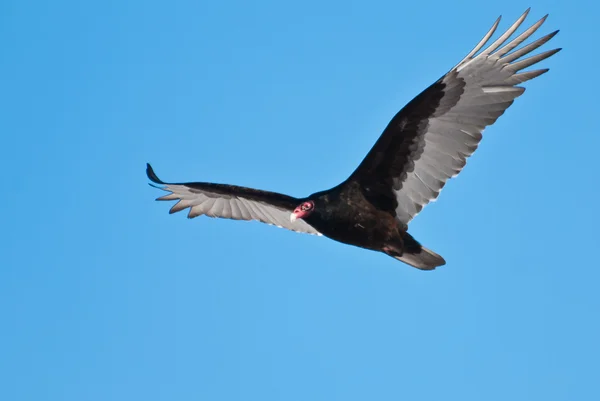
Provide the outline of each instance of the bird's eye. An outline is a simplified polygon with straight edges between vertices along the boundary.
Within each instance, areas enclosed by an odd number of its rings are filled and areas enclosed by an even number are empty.
[[[303,204],[302,205],[301,209],[304,211],[310,210],[312,208],[312,204],[308,202],[307,202]]]

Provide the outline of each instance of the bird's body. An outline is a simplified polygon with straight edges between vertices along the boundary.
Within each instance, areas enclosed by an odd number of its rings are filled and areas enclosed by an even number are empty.
[[[357,182],[350,181],[331,190],[312,195],[307,198],[315,201],[315,211],[305,218],[305,221],[315,228],[322,234],[337,241],[358,246],[369,249],[380,250],[384,245],[398,242],[401,238],[401,232],[398,222],[389,212],[379,209],[366,199],[360,186]]]
[[[242,220],[256,220],[296,231],[326,236],[340,242],[384,253],[420,269],[429,270],[446,263],[443,258],[420,244],[407,231],[408,225],[427,203],[435,200],[448,180],[459,173],[479,144],[485,127],[493,124],[525,89],[517,85],[543,74],[546,70],[520,71],[549,57],[561,49],[555,49],[526,58],[522,58],[551,39],[558,31],[553,32],[519,49],[514,50],[541,26],[546,17],[504,45],[528,15],[528,9],[500,38],[483,50],[499,23],[499,19],[475,48],[461,62],[417,96],[394,116],[376,143],[355,171],[344,181],[335,187],[303,198],[297,198],[277,193],[230,185],[197,182],[175,184],[162,182],[148,164],[147,175],[152,181],[171,193],[158,200],[179,200],[171,209],[171,213],[189,208],[189,218],[204,215]]]

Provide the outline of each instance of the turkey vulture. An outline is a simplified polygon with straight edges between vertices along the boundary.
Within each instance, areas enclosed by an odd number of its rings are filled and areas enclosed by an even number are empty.
[[[526,90],[518,85],[543,74],[549,69],[523,70],[557,53],[560,48],[523,58],[555,36],[555,31],[517,49],[519,45],[527,39],[543,24],[548,15],[505,44],[527,17],[529,8],[508,30],[484,49],[499,24],[500,17],[472,51],[453,68],[412,100],[394,116],[373,147],[353,173],[343,182],[333,188],[302,198],[238,186],[203,182],[169,183],[160,180],[148,163],[146,173],[155,186],[170,193],[156,200],[178,200],[169,212],[173,213],[189,208],[188,217],[192,218],[203,215],[240,220],[256,220],[295,231],[325,236],[340,242],[381,252],[421,270],[431,270],[446,263],[441,256],[424,247],[407,232],[408,225],[427,203],[435,200],[447,181],[459,173],[479,144],[484,129],[495,121]]]

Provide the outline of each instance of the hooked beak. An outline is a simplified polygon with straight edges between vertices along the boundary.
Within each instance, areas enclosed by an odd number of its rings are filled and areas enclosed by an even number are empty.
[[[293,213],[291,213],[290,218],[290,220],[292,223],[299,219],[303,219],[308,216],[311,212],[313,210],[303,210],[302,206],[299,206],[294,209]]]

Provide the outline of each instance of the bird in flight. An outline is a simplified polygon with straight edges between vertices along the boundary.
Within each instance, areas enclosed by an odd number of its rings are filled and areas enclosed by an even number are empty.
[[[467,159],[477,148],[485,128],[495,122],[525,89],[518,85],[544,74],[548,69],[523,70],[557,53],[560,49],[549,50],[535,55],[529,55],[556,35],[557,30],[519,48],[546,20],[547,15],[517,36],[510,39],[529,14],[529,8],[506,32],[486,47],[500,22],[500,17],[472,51],[447,73],[405,105],[392,119],[363,161],[347,179],[335,187],[301,198],[239,186],[204,182],[170,183],[160,180],[148,163],[146,173],[157,188],[170,192],[156,200],[176,200],[169,213],[178,212],[189,208],[188,217],[208,216],[241,220],[255,220],[299,232],[322,235],[343,243],[381,252],[419,269],[431,270],[446,263],[440,255],[424,247],[407,232],[408,224],[428,203],[435,200],[448,180],[458,174],[464,167]]]

